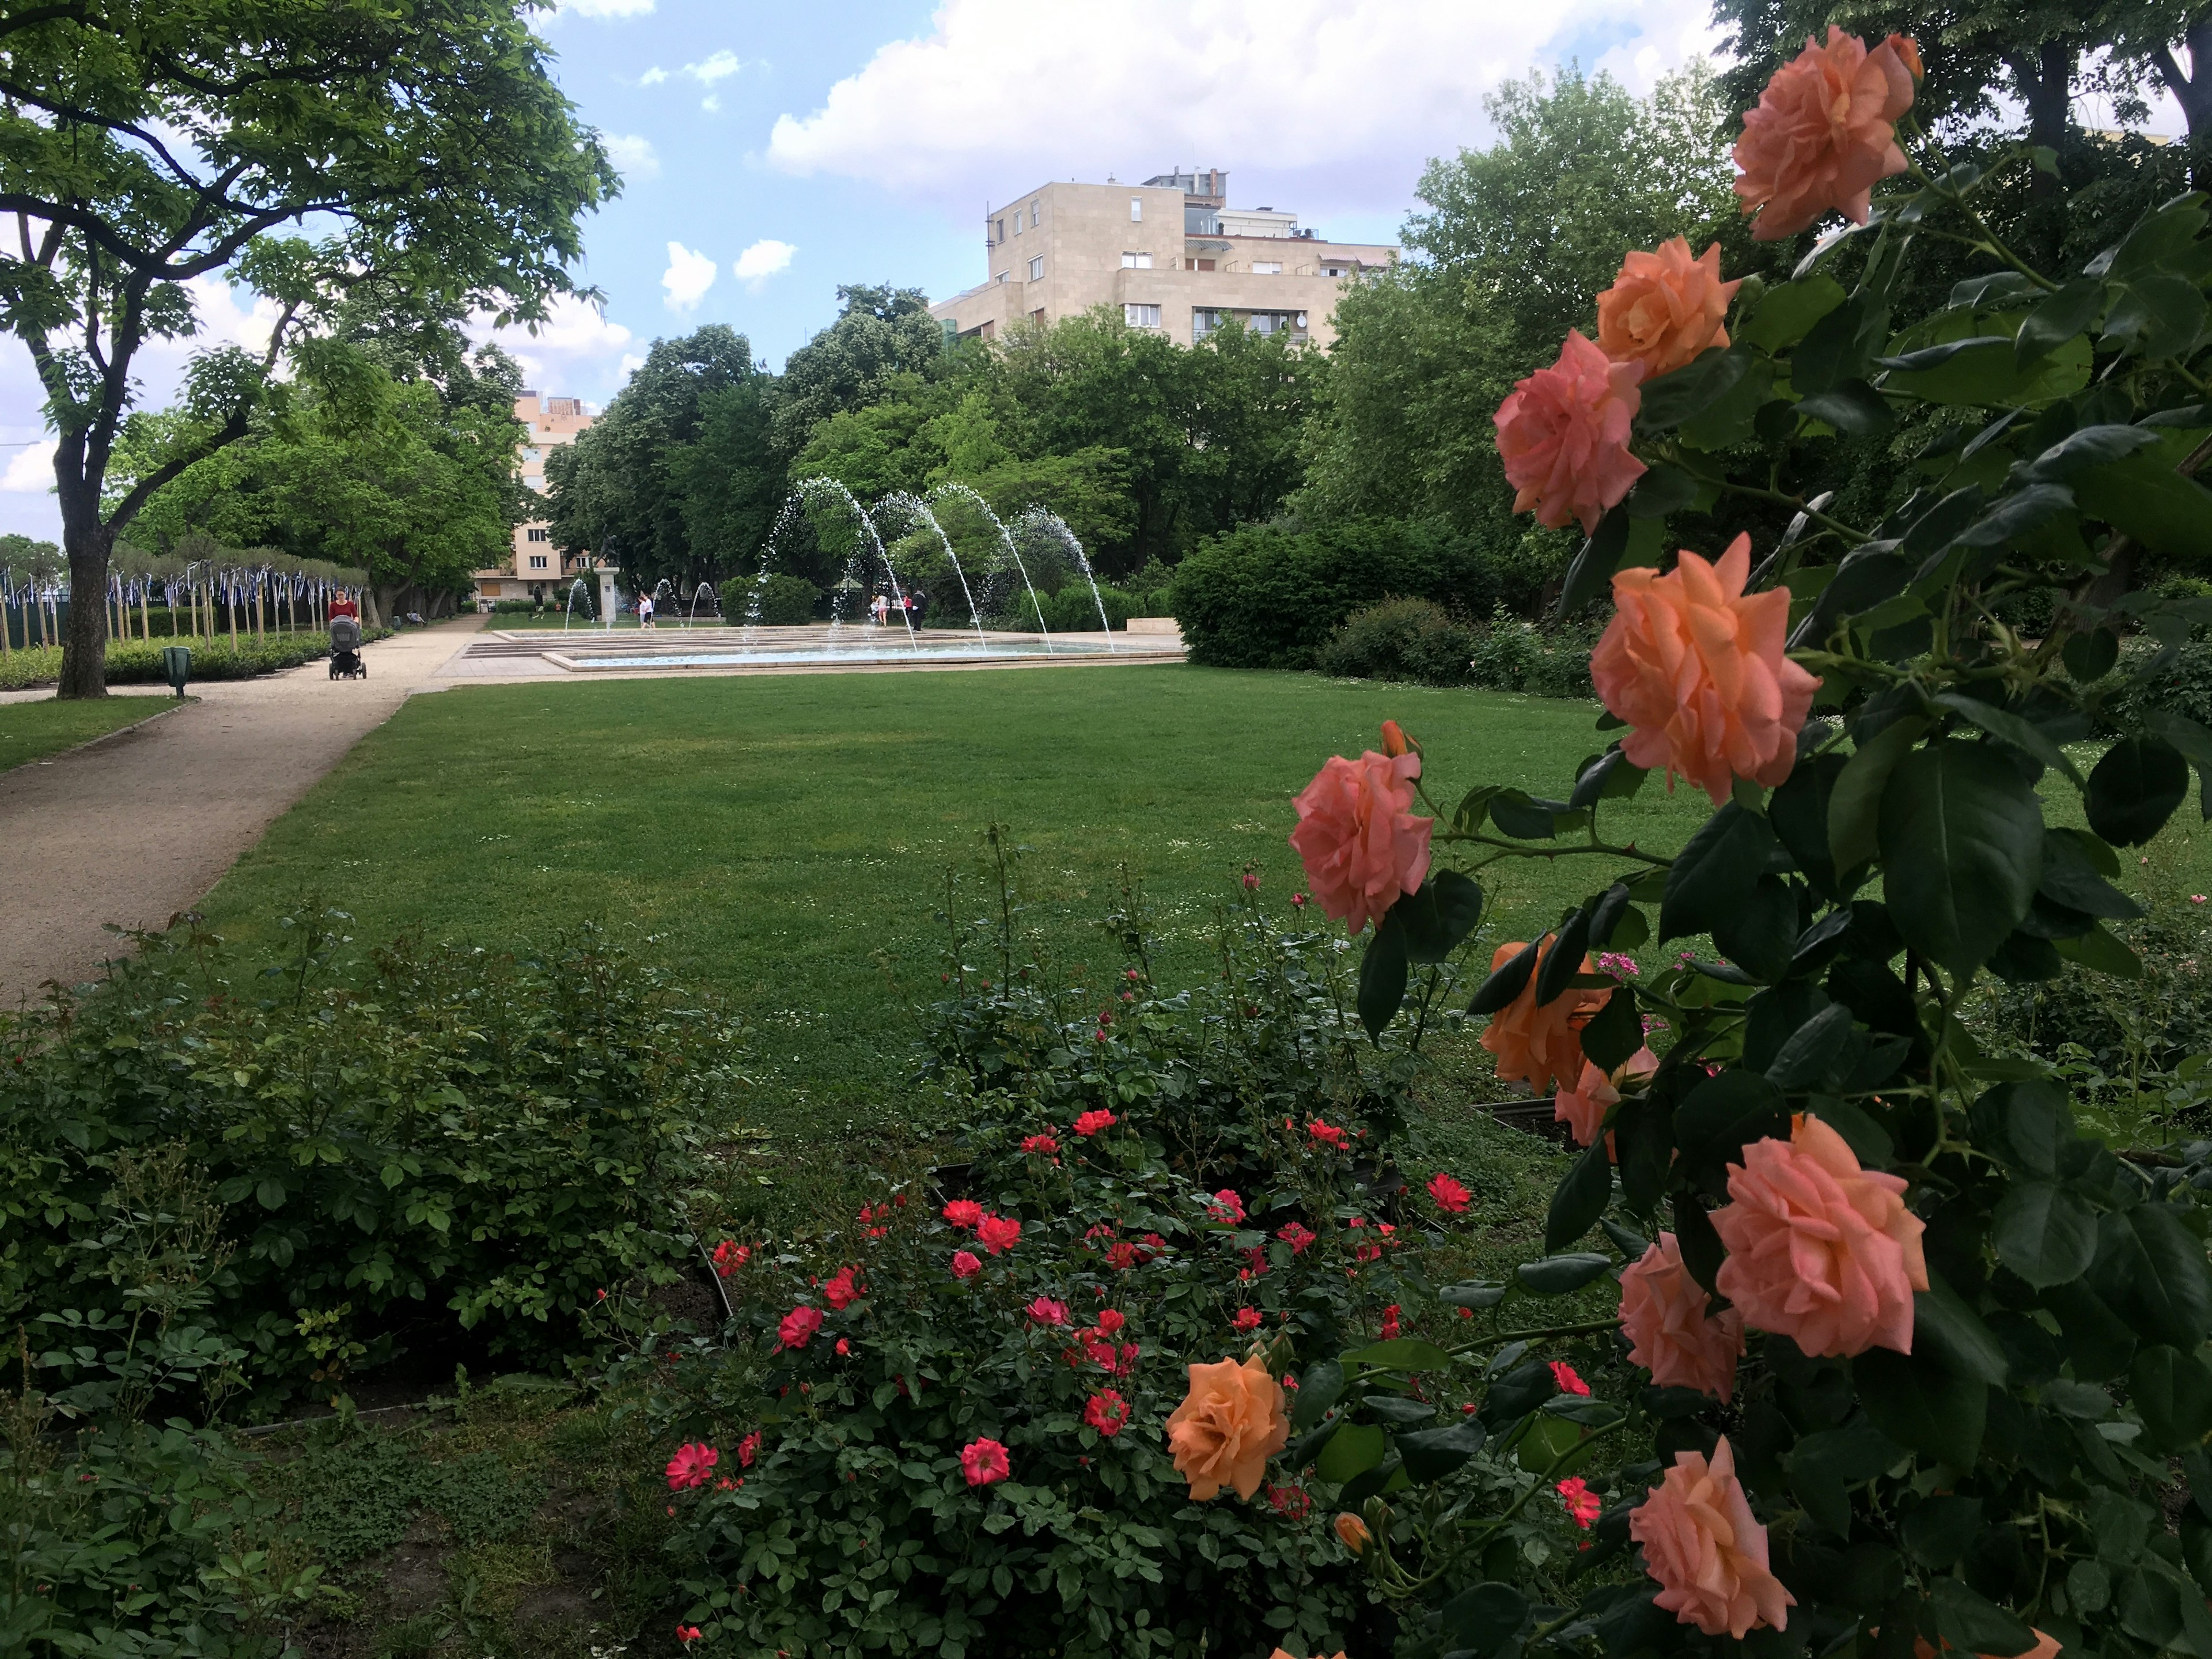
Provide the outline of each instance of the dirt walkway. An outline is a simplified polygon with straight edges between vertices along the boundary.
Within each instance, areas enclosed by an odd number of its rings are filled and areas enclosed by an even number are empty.
[[[367,680],[332,682],[321,661],[266,678],[193,686],[200,702],[147,726],[0,776],[0,1006],[37,998],[46,980],[76,982],[94,977],[118,945],[102,924],[156,928],[199,900],[246,848],[365,734],[388,718],[411,691],[426,687],[482,624],[481,617],[465,617],[366,647]]]

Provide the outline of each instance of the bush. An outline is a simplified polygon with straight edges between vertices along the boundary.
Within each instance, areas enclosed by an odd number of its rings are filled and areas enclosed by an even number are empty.
[[[1594,695],[1589,660],[1601,629],[1596,623],[1581,623],[1539,627],[1512,616],[1501,604],[1474,644],[1468,673],[1470,683],[1486,689],[1546,696],[1591,698]]]
[[[2124,643],[2112,695],[2105,707],[2106,726],[2123,731],[2138,731],[2160,714],[2180,715],[2203,726],[2212,726],[2212,646],[2194,641],[2179,646],[2172,660],[2152,674],[2142,674],[2160,650],[2154,641],[2132,638]]]
[[[802,577],[776,572],[763,579],[755,576],[735,576],[724,583],[720,591],[722,617],[734,626],[752,623],[772,626],[799,626],[812,622],[823,592]]]
[[[994,620],[988,625],[1036,632],[1037,614],[1041,611],[1045,628],[1054,633],[1096,632],[1100,630],[1102,606],[1109,630],[1124,630],[1131,615],[1145,615],[1139,597],[1109,584],[1099,584],[1095,599],[1091,583],[1078,577],[1065,583],[1055,593],[1040,594],[1037,607],[1030,607],[1026,592],[1016,595],[1017,609],[1012,615]]]
[[[1443,686],[1464,684],[1469,678],[1469,659],[1476,644],[1476,635],[1441,606],[1425,599],[1392,599],[1353,613],[1321,650],[1316,665],[1322,672],[1338,677],[1406,681]]]
[[[185,929],[152,938],[94,994],[0,1021],[12,1063],[0,1077],[0,1155],[8,1173],[0,1209],[0,1320],[29,1308],[80,1307],[109,1318],[123,1307],[91,1247],[117,1158],[132,1147],[180,1146],[211,1186],[238,1254],[214,1285],[209,1328],[250,1354],[265,1393],[375,1364],[415,1344],[473,1346],[556,1364],[574,1342],[574,1310],[634,1274],[669,1278],[684,1245],[672,1190],[692,1171],[698,1126],[728,1087],[732,1027],[590,935],[537,959],[400,944],[362,963],[339,961],[332,918],[288,924],[300,943],[293,959],[259,976],[216,939]]]
[[[1173,592],[1174,611],[1194,661],[1222,667],[1311,668],[1334,630],[1356,610],[1394,596],[1423,599],[1480,614],[1498,599],[1498,580],[1480,544],[1437,527],[1407,523],[1372,521],[1298,532],[1271,526],[1249,526],[1199,546],[1178,567]]]
[[[278,672],[327,657],[330,650],[326,634],[284,635],[273,633],[257,641],[242,634],[234,652],[226,635],[212,640],[186,641],[191,652],[190,677],[192,681],[233,680]],[[161,656],[164,641],[111,640],[106,647],[107,678],[111,684],[167,684],[167,677]],[[57,682],[61,671],[61,647],[19,649],[0,660],[0,690],[21,690]],[[391,637],[393,630],[386,627],[363,629],[364,642]]]

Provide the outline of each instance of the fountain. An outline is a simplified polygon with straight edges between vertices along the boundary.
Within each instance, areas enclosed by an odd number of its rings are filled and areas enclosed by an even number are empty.
[[[564,609],[563,633],[567,632],[572,617],[576,599],[580,592],[586,595],[586,608],[587,621],[592,620],[592,613],[588,586],[580,575],[572,584]]]
[[[1176,661],[1183,654],[1179,644],[1116,648],[1109,627],[1102,647],[1066,633],[1055,639],[1043,614],[1040,580],[1056,592],[1055,569],[1088,582],[1103,625],[1109,621],[1086,553],[1068,526],[1045,508],[1034,507],[1004,521],[979,493],[963,483],[942,483],[923,495],[900,490],[866,506],[841,481],[822,475],[801,480],[786,501],[763,546],[748,601],[699,629],[696,610],[714,591],[703,580],[691,590],[684,635],[604,636],[589,643],[532,644],[526,635],[503,633],[470,648],[468,655],[531,659],[566,672],[678,670],[702,671],[937,664],[994,665],[1023,659]],[[917,560],[934,565],[939,556],[951,569],[967,605],[972,637],[927,636],[908,603]],[[766,624],[762,618],[769,583],[778,572],[805,571],[818,581],[823,570],[836,571],[829,627]],[[854,593],[879,593],[886,586],[897,605],[907,638],[896,647],[878,629],[852,630],[847,613]],[[994,621],[1026,601],[1036,631],[994,633]],[[569,592],[562,630],[568,633],[580,591],[589,619],[589,586],[580,577]],[[665,578],[651,590],[655,602],[683,600],[683,592]],[[955,503],[970,517],[955,518],[946,510]]]

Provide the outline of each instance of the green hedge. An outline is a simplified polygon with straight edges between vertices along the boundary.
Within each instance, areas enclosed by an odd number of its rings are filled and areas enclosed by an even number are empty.
[[[1322,672],[1339,677],[1403,681],[1448,686],[1467,684],[1477,641],[1475,631],[1431,600],[1413,599],[1388,600],[1353,613],[1321,648],[1316,663]]]
[[[780,573],[769,575],[764,582],[757,576],[738,576],[724,582],[720,591],[722,617],[734,626],[753,622],[769,626],[799,626],[813,621],[823,592],[804,578]],[[757,593],[760,611],[757,617],[752,614]]]
[[[1174,610],[1193,662],[1236,668],[1310,668],[1334,630],[1355,611],[1391,597],[1426,599],[1464,613],[1482,614],[1499,598],[1499,580],[1481,544],[1440,528],[1400,522],[1370,521],[1307,532],[1250,525],[1199,546],[1180,565],[1172,592]]]
[[[281,671],[329,655],[327,635],[304,632],[294,635],[272,634],[258,641],[242,635],[234,652],[226,636],[191,642],[191,679],[196,682],[246,678]],[[165,645],[158,641],[110,641],[107,648],[107,681],[112,684],[163,684],[167,678],[161,655]],[[0,659],[0,690],[20,690],[56,683],[61,672],[62,648],[49,647],[15,651]],[[364,629],[365,642],[389,637],[393,629]]]

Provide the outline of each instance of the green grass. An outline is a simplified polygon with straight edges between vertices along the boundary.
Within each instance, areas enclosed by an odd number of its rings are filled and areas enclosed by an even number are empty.
[[[1024,843],[1024,890],[1070,960],[1107,966],[1110,948],[1089,925],[1118,899],[1121,868],[1142,878],[1166,937],[1165,982],[1188,982],[1206,973],[1212,908],[1249,861],[1278,904],[1303,882],[1285,837],[1296,820],[1289,801],[1328,755],[1375,745],[1381,720],[1395,715],[1426,744],[1440,800],[1493,778],[1561,793],[1577,760],[1599,747],[1594,705],[1260,673],[1148,667],[737,678],[471,689],[413,699],[271,829],[209,898],[213,923],[240,939],[270,939],[283,908],[310,893],[351,911],[366,941],[419,926],[432,936],[495,944],[548,933],[551,918],[600,919],[645,936],[673,974],[724,991],[757,1021],[763,1103],[866,1116],[898,1091],[912,1056],[908,1000],[935,992],[944,874],[952,866],[968,878],[962,907],[981,908],[978,831],[1000,821]],[[1613,870],[1615,860],[1583,858],[1510,865],[1493,886],[1494,925],[1508,932],[1548,921]],[[1672,846],[1700,819],[1705,801],[1651,787],[1617,809],[1607,832]]]
[[[51,699],[0,704],[0,772],[43,759],[160,713],[170,702],[158,697],[119,696],[97,700],[64,702]]]

